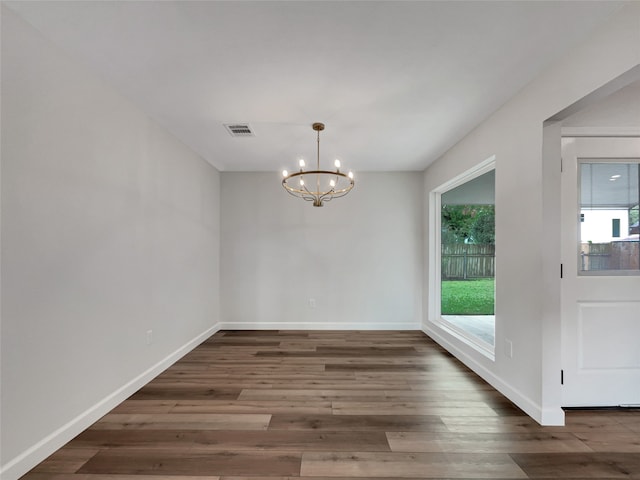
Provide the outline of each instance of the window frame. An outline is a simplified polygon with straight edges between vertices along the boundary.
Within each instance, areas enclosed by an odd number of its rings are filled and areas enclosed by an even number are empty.
[[[496,169],[496,155],[492,155],[478,164],[437,187],[430,192],[429,240],[429,262],[431,266],[429,270],[428,313],[428,320],[437,327],[452,335],[490,360],[495,362],[495,345],[497,341],[494,335],[494,345],[489,344],[478,337],[456,326],[444,319],[441,313],[441,249],[441,218],[442,206],[441,195],[482,175]],[[498,317],[494,313],[495,323]]]
[[[575,199],[577,215],[577,226],[575,244],[577,272],[577,277],[633,277],[640,276],[640,269],[628,270],[616,270],[612,269],[604,270],[581,270],[582,260],[582,252],[581,248],[582,240],[581,225],[582,201],[582,182],[581,169],[583,164],[604,164],[608,163],[615,164],[632,164],[637,165],[640,172],[640,158],[618,157],[597,158],[595,157],[577,157],[578,174],[576,175],[577,189],[577,194]],[[639,209],[640,207],[640,198],[639,200]]]

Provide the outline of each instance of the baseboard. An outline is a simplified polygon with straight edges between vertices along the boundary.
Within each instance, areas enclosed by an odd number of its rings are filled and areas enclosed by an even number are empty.
[[[557,408],[546,408],[542,409],[541,418],[538,420],[536,419],[541,425],[546,426],[565,426],[565,412],[563,408],[559,407]]]
[[[216,324],[205,331],[124,385],[102,400],[85,411],[4,465],[0,469],[0,479],[5,480],[16,480],[54,452],[98,420],[123,401],[209,337],[220,330],[220,324]]]
[[[447,339],[436,330],[423,325],[422,331],[437,343],[451,353],[459,360],[521,409],[528,415],[542,425],[548,426],[555,425],[564,425],[564,411],[559,407],[556,409],[543,409],[540,405],[506,382],[489,370],[466,352]]]
[[[382,330],[420,330],[420,325],[415,323],[406,322],[398,323],[376,323],[354,322],[350,323],[326,322],[233,322],[222,322],[220,325],[220,330]]]

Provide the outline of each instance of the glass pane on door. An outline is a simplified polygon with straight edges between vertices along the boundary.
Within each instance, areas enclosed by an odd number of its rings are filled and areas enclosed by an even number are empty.
[[[578,265],[580,274],[599,272],[608,274],[640,272],[640,231],[639,216],[640,194],[640,172],[639,163],[624,163],[605,162],[601,163],[580,163],[580,213],[579,244],[580,260]]]

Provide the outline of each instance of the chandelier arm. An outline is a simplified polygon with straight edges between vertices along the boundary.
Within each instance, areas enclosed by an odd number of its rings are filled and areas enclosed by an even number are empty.
[[[338,198],[337,196],[331,195],[327,193],[320,198],[320,202],[328,202],[332,200],[334,198]]]
[[[297,198],[305,198],[304,192],[299,191],[295,191],[285,187],[285,190],[291,195]]]
[[[347,194],[353,187],[355,185],[350,185],[350,186],[343,188],[339,190],[334,190],[334,194],[338,196],[342,196]]]
[[[302,184],[303,189],[307,194],[312,195],[313,195],[313,193],[309,191],[305,183],[303,186]]]
[[[309,200],[314,202],[317,200],[318,194],[317,192],[310,192],[306,185],[307,184],[303,185],[305,191],[309,197]],[[305,199],[306,200],[307,200],[306,196]]]
[[[342,190],[335,192],[331,194],[328,192],[323,196],[323,200],[328,201],[329,201],[334,198],[339,198],[344,196],[348,194],[350,190],[351,189],[342,189]]]
[[[303,189],[297,189],[287,185],[283,179],[283,185],[289,194],[295,197],[304,199],[306,201],[310,201],[315,203],[322,202],[318,195],[314,192],[309,191],[306,187],[302,190]]]

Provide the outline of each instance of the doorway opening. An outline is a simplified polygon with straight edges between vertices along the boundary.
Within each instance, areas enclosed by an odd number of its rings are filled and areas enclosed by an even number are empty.
[[[632,341],[640,336],[638,281],[640,269],[637,230],[640,174],[638,154],[640,147],[640,66],[637,66],[551,117],[546,125],[555,127],[556,135],[546,140],[560,146],[561,169],[558,178],[551,179],[557,192],[560,206],[558,247],[562,269],[560,285],[560,299],[556,313],[558,330],[550,324],[546,334],[550,338],[560,335],[555,365],[549,365],[549,384],[560,368],[562,372],[562,383],[557,394],[558,404],[564,407],[606,407],[637,404],[640,399],[640,366],[637,345]],[[554,156],[549,156],[550,166]]]

